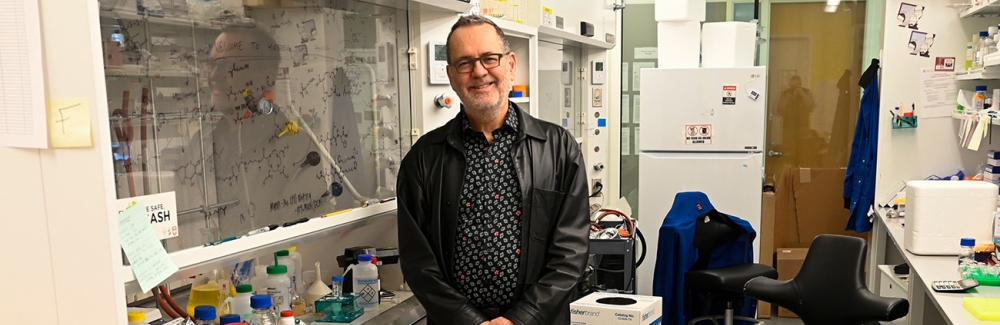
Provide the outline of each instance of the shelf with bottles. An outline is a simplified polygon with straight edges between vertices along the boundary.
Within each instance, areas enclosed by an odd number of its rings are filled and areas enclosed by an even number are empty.
[[[971,5],[966,9],[960,12],[960,18],[985,17],[993,17],[1000,16],[1000,0],[987,0],[989,1],[984,1],[979,5]]]
[[[1000,80],[1000,69],[980,69],[976,70],[972,70],[960,72],[956,72],[955,76],[956,80]]]
[[[531,101],[529,101],[529,97],[512,97],[508,99],[513,103],[522,104],[527,104]]]
[[[287,247],[296,246],[340,233],[346,232],[372,224],[382,218],[395,218],[396,200],[391,200],[366,207],[331,213],[329,217],[313,218],[306,222],[287,227],[282,227],[262,233],[243,237],[216,245],[190,248],[168,254],[170,258],[179,270],[162,282],[167,283],[191,277],[199,274],[226,267],[251,259],[267,255]],[[137,293],[141,291],[130,266],[123,266],[122,272],[127,293]]]
[[[962,120],[972,118],[987,118],[991,119],[991,124],[996,125],[1000,125],[1000,112],[987,110],[976,112],[971,111],[967,110],[963,111],[959,111],[955,110],[957,111],[953,111],[951,115],[953,119]]]
[[[100,17],[129,21],[141,21],[152,24],[182,27],[193,27],[203,29],[207,29],[220,30],[227,25],[238,24],[248,24],[253,22],[247,20],[250,18],[243,18],[238,21],[227,21],[221,20],[217,21],[197,20],[183,16],[155,16],[128,10],[117,9],[109,11],[100,11]]]
[[[134,65],[125,65],[121,66],[111,66],[105,67],[105,75],[107,78],[122,77],[147,77],[154,78],[177,77],[189,77],[196,76],[197,72],[192,70],[180,68],[156,68],[150,69],[146,66]]]

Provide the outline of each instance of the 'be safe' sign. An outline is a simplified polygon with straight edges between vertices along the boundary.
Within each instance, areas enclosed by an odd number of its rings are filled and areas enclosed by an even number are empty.
[[[178,220],[175,191],[162,193],[121,199],[117,200],[117,208],[119,214],[131,206],[136,202],[142,202],[146,208],[146,214],[154,231],[161,240],[178,236]]]

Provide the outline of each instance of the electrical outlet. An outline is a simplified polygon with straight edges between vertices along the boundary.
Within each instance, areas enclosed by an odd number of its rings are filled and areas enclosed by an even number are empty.
[[[594,87],[592,93],[593,97],[592,102],[592,106],[595,107],[602,107],[603,105],[603,99],[602,88],[600,87]]]
[[[601,179],[602,178],[593,178],[591,182],[591,192],[594,193],[602,193],[603,191],[603,183]],[[601,184],[601,188],[598,187],[598,184]]]

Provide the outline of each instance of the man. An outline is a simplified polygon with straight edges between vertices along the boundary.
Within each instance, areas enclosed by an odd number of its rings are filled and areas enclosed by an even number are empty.
[[[548,325],[569,323],[569,306],[585,267],[588,254],[588,192],[584,162],[580,148],[568,131],[556,125],[537,120],[507,100],[515,73],[516,55],[510,51],[503,32],[488,19],[474,15],[462,17],[452,28],[447,41],[448,74],[451,85],[463,103],[461,111],[443,127],[433,130],[417,141],[402,162],[398,182],[398,226],[401,266],[405,280],[427,311],[430,324]]]
[[[776,170],[784,170],[785,166],[792,165],[810,165],[815,157],[815,152],[821,152],[826,143],[819,142],[813,126],[811,117],[815,108],[815,97],[809,88],[803,87],[801,77],[793,74],[787,81],[787,88],[780,93],[776,112],[777,116],[772,117],[772,121],[780,119],[781,123],[779,142],[780,146],[780,151],[784,152],[784,156],[779,157]]]

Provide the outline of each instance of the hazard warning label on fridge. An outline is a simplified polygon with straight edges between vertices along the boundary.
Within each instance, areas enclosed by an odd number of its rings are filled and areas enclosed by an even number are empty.
[[[685,124],[685,142],[687,145],[700,144],[712,144],[712,124]]]
[[[737,85],[723,85],[723,94],[722,105],[736,105],[736,101]]]

